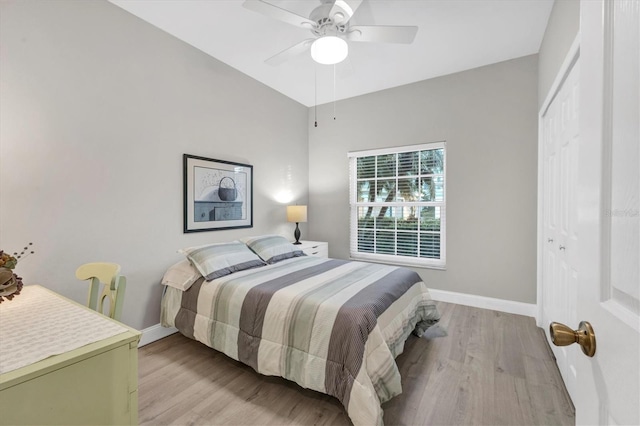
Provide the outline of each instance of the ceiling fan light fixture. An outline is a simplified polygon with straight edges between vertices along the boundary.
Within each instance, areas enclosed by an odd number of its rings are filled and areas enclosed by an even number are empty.
[[[339,63],[347,57],[348,53],[348,45],[345,40],[336,36],[322,36],[314,41],[311,46],[311,58],[318,63],[326,65],[330,65]]]

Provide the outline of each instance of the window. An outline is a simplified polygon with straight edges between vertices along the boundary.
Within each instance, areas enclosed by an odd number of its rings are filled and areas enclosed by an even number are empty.
[[[353,259],[445,269],[445,148],[445,142],[349,153],[350,173],[350,209],[351,213],[350,238],[350,254]]]

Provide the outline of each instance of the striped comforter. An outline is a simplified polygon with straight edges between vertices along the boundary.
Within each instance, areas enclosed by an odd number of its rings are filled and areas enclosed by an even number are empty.
[[[162,325],[177,327],[182,333],[250,366],[261,374],[281,376],[302,386],[334,396],[340,400],[355,425],[381,425],[383,412],[379,405],[402,392],[399,372],[394,358],[403,351],[405,340],[412,331],[419,334],[439,320],[439,315],[425,285],[416,273],[408,269],[375,264],[305,256],[290,259],[271,265],[235,273],[209,282],[199,279],[185,292],[167,286],[162,305]]]

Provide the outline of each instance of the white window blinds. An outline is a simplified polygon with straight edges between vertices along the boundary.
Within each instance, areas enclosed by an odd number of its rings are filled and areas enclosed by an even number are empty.
[[[350,256],[355,259],[405,265],[439,268],[445,268],[445,226],[446,222],[445,159],[445,142],[349,153],[350,173]]]

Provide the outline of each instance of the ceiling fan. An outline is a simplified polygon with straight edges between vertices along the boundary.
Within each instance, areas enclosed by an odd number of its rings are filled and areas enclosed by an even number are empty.
[[[363,0],[320,0],[321,4],[313,10],[307,18],[262,0],[245,0],[243,6],[248,9],[301,28],[310,30],[314,37],[302,41],[269,58],[265,62],[274,66],[282,64],[291,58],[310,50],[312,58],[317,62],[323,64],[337,64],[346,58],[348,54],[348,42],[370,42],[411,44],[414,39],[418,30],[418,26],[391,26],[351,25],[350,21]]]

